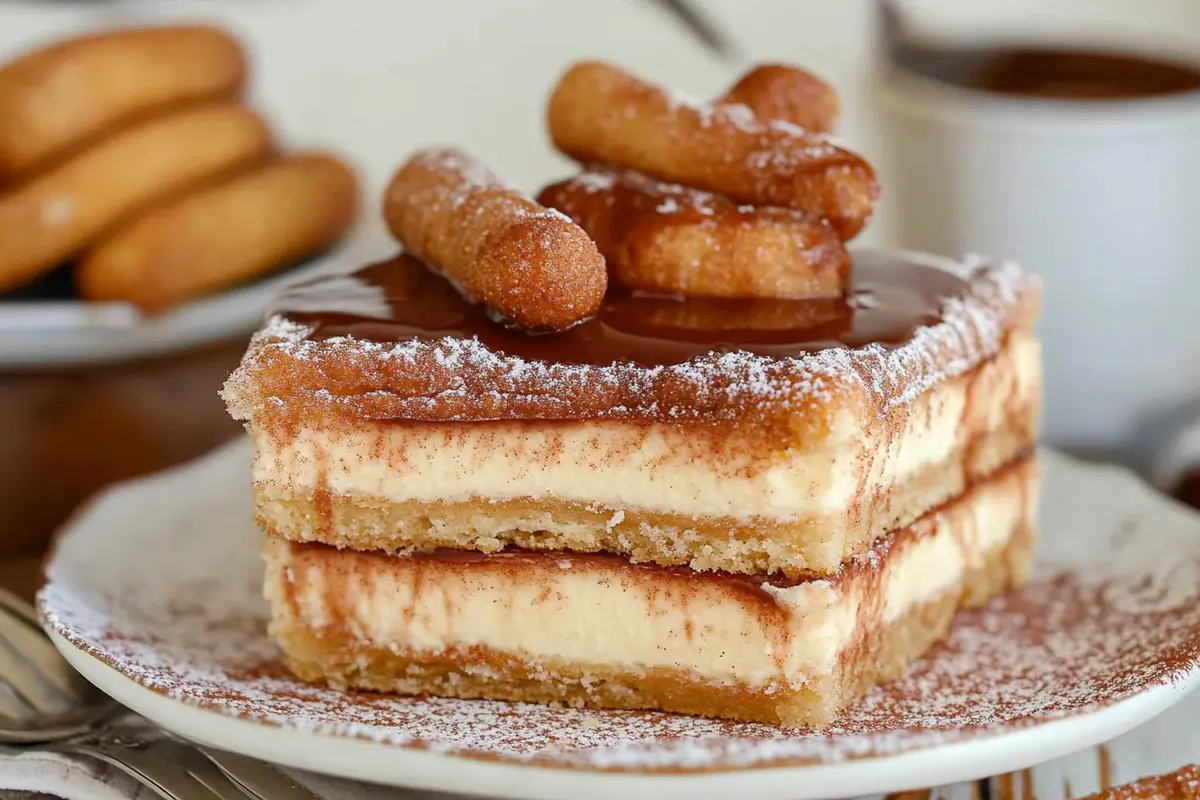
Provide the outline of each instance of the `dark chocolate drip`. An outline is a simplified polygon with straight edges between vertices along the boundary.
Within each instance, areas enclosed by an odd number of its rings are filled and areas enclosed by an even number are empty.
[[[272,312],[313,328],[312,339],[347,336],[382,344],[415,338],[475,337],[491,350],[525,360],[602,366],[629,361],[643,366],[672,365],[712,352],[749,351],[763,356],[784,357],[834,347],[859,347],[874,343],[892,347],[908,342],[917,329],[939,322],[945,299],[965,294],[966,282],[958,275],[877,252],[856,253],[851,287],[845,298],[800,300],[738,300],[660,296],[612,289],[597,316],[565,332],[532,336],[508,329],[491,320],[483,308],[464,299],[453,285],[408,254],[344,275],[321,278],[295,286],[278,299]]]

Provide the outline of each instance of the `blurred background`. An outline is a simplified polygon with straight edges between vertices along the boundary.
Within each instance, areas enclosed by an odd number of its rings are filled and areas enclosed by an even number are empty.
[[[792,61],[825,77],[840,92],[842,109],[837,136],[878,165],[884,188],[878,214],[856,245],[916,247],[955,256],[976,250],[1019,260],[1047,281],[1048,434],[1051,441],[1085,453],[1123,461],[1150,473],[1172,459],[1200,401],[1200,332],[1192,323],[1191,306],[1200,295],[1200,203],[1195,199],[1200,167],[1200,84],[1162,93],[1120,90],[1082,99],[1052,89],[1004,92],[940,81],[921,65],[976,64],[970,59],[1016,44],[1128,52],[1187,65],[1200,63],[1200,3],[1190,0],[905,0],[892,8],[903,24],[885,24],[886,12],[875,0],[603,0],[173,0],[50,2],[0,0],[0,62],[9,62],[40,45],[101,29],[186,21],[224,25],[245,45],[250,61],[247,103],[260,110],[283,151],[321,147],[350,161],[361,179],[363,207],[355,222],[301,269],[351,267],[391,251],[376,211],[380,188],[410,149],[429,143],[461,143],[514,183],[530,191],[571,170],[546,141],[542,106],[564,65],[586,56],[608,58],[658,83],[702,97],[713,97],[755,61]],[[238,433],[216,395],[279,281],[297,273],[284,271],[144,315],[122,300],[82,301],[61,272],[0,299],[0,581],[27,585],[36,580],[36,561],[53,531],[87,496],[108,483],[191,458]],[[0,219],[5,205],[32,177],[0,183]]]

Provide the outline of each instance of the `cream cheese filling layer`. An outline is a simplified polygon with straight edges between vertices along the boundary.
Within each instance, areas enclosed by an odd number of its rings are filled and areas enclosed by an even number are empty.
[[[621,559],[547,553],[516,559],[495,555],[466,560],[399,557],[291,543],[274,537],[268,542],[266,595],[273,601],[276,624],[299,624],[317,631],[334,628],[358,641],[399,652],[430,653],[480,646],[535,662],[542,658],[601,667],[685,669],[704,680],[745,685],[798,687],[835,671],[843,653],[867,627],[889,623],[923,603],[960,586],[968,569],[979,565],[1033,519],[1037,464],[1030,462],[981,484],[959,499],[895,536],[892,546],[835,579],[811,581],[788,587],[754,586],[710,574],[633,565]]]
[[[822,447],[763,454],[761,444],[682,425],[609,422],[502,422],[435,424],[391,422],[302,430],[282,441],[263,430],[251,431],[255,443],[254,480],[268,491],[282,495],[315,490],[394,501],[443,502],[550,498],[618,510],[633,508],[649,512],[788,520],[827,514],[845,508],[860,486],[890,486],[954,457],[978,431],[963,430],[964,409],[989,430],[1005,424],[1006,408],[1030,406],[1039,392],[1039,356],[1036,341],[1018,332],[1000,355],[979,369],[990,372],[988,393],[970,391],[979,371],[944,382],[914,400],[898,435],[864,434],[863,422],[848,412],[834,415],[835,430]]]

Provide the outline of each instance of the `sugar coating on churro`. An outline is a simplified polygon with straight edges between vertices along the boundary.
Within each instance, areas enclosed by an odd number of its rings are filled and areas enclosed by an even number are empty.
[[[763,64],[752,69],[741,77],[717,103],[746,106],[759,120],[774,120],[787,122],[811,132],[824,133],[833,130],[839,111],[839,100],[835,90],[814,74],[794,66],[779,64]]]
[[[851,260],[835,229],[824,219],[786,208],[741,205],[711,193],[654,180],[636,173],[591,171],[546,187],[538,197],[539,202],[562,210],[592,236],[607,261],[611,279],[626,286],[651,291],[695,296],[745,298],[793,298],[838,297],[845,291]]]
[[[563,74],[549,101],[548,122],[551,136],[558,150],[584,164],[598,163],[630,168],[658,179],[723,194],[738,202],[791,207],[828,219],[845,239],[854,236],[869,219],[878,191],[874,171],[862,157],[839,147],[827,138],[781,120],[759,120],[748,107],[740,105],[704,105],[665,91],[603,62],[582,62]]]
[[[385,194],[384,215],[392,232],[410,251],[437,267],[473,298],[495,310],[498,315],[522,327],[536,329],[565,329],[593,314],[603,299],[608,280],[603,258],[587,234],[562,213],[544,207],[505,185],[481,162],[455,150],[435,149],[417,152],[398,170]]]

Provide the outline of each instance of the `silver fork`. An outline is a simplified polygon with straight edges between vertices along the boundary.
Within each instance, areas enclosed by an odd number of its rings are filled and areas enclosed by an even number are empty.
[[[16,747],[0,745],[0,753],[51,752],[103,762],[112,766],[168,800],[247,800],[319,800],[313,793],[270,765],[245,757],[208,748],[195,746],[149,726],[130,712],[126,719],[110,723],[94,732],[59,741]]]
[[[224,800],[243,800],[247,798],[269,800],[316,798],[313,794],[271,766],[248,758],[195,746],[177,739],[131,714],[95,733],[41,746],[42,750],[89,757],[111,765],[163,796],[175,800],[209,800],[214,797]]]
[[[122,722],[70,739],[35,746],[31,749],[90,759],[109,764],[167,800],[245,800],[245,794],[193,748],[178,743],[149,728],[125,727]]]
[[[169,800],[312,800],[317,796],[270,765],[249,758],[187,743],[153,726],[96,691],[67,665],[44,633],[33,607],[0,587],[0,742],[27,748],[32,744],[39,750],[82,756],[108,763]]]

